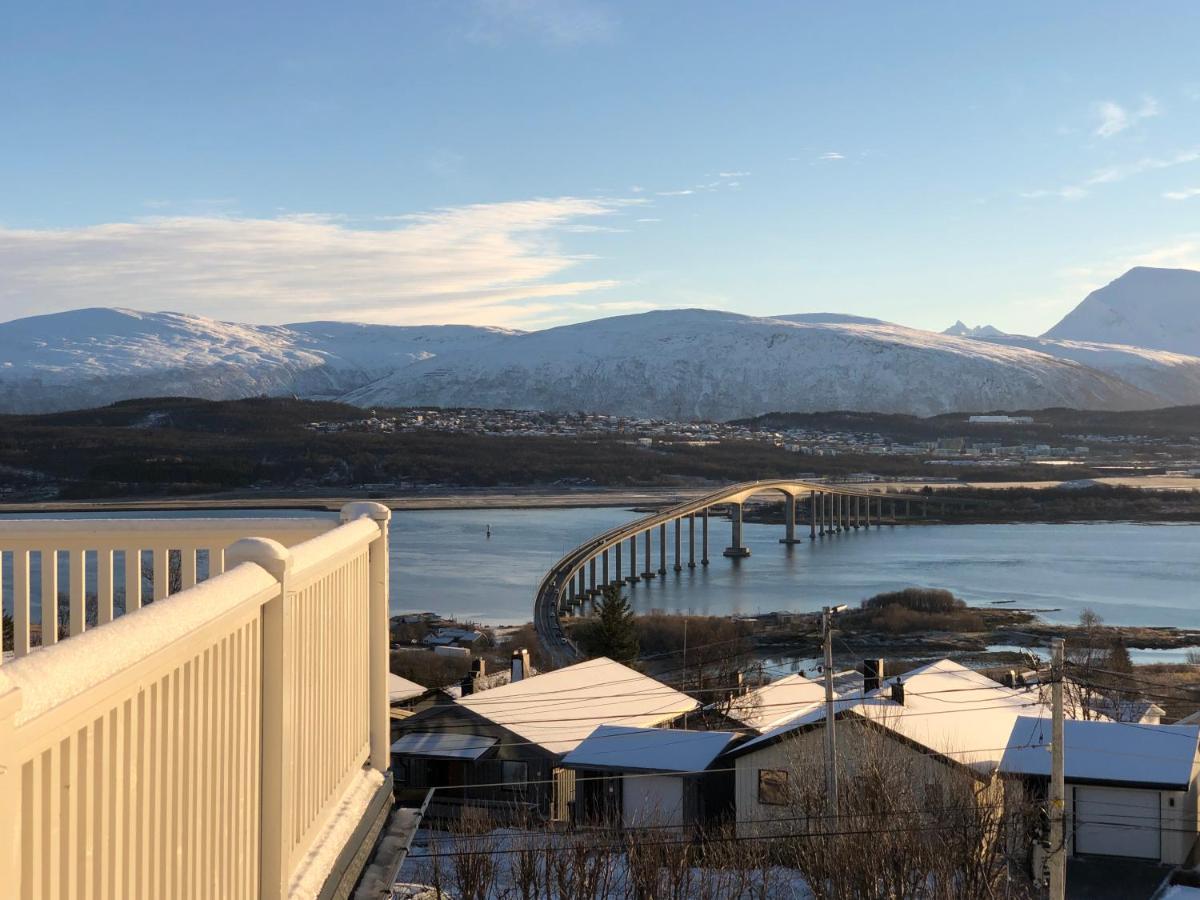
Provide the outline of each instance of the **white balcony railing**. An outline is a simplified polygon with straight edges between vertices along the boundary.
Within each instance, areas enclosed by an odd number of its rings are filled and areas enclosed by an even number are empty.
[[[337,521],[312,519],[114,520],[0,523],[0,548],[9,560],[16,656],[0,668],[0,892],[20,898],[249,897],[279,898],[318,891],[330,860],[353,829],[336,818],[355,812],[346,799],[363,795],[388,767],[387,666],[387,509],[377,504],[350,504]],[[58,642],[56,610],[65,554],[67,639]],[[31,639],[31,584],[41,598],[41,648]]]

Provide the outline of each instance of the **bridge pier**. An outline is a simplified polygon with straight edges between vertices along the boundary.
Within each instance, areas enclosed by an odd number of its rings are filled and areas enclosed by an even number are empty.
[[[810,540],[816,540],[816,497],[817,495],[815,491],[810,491],[810,507],[809,512]]]
[[[626,581],[630,584],[634,584],[641,580],[637,573],[637,535],[635,534],[629,538],[630,553],[629,551],[630,561],[629,575]]]
[[[678,572],[682,571],[681,548],[681,541],[682,521],[680,517],[674,518],[674,560],[673,571]]]
[[[785,537],[780,540],[780,543],[791,545],[799,542],[796,538],[795,534],[796,528],[796,519],[798,499],[796,495],[785,495],[784,506],[785,504]]]
[[[834,532],[838,534],[842,533],[843,529],[843,499],[842,494],[834,493],[831,498],[833,502],[834,520]]]
[[[622,565],[622,549],[623,541],[619,541],[615,544],[614,575],[614,580],[616,584],[620,585],[625,583],[624,571]]]
[[[666,563],[667,549],[666,551],[667,537],[667,531],[666,522],[659,525],[659,562],[658,575],[665,575],[667,571]]]
[[[607,587],[609,584],[609,552],[606,548],[602,553],[601,560],[602,558],[602,587]]]
[[[642,579],[648,581],[653,580],[656,574],[653,569],[653,559],[652,536],[651,531],[648,527],[644,533],[645,569],[641,574]]]
[[[701,565],[706,566],[709,564],[709,508],[707,506],[702,512],[702,550]]]
[[[731,504],[731,545],[722,552],[725,557],[736,558],[744,558],[750,556],[750,551],[742,544],[743,505],[740,503]]]
[[[695,514],[691,513],[688,517],[689,525],[689,555],[688,568],[695,568]]]
[[[856,531],[860,529],[862,517],[862,497],[856,495],[853,499],[853,512],[854,516],[853,523],[853,527]]]

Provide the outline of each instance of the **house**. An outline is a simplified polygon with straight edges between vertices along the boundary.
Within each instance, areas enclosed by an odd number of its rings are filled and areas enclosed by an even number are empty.
[[[888,680],[876,688],[873,677],[862,694],[845,696],[834,703],[839,758],[852,776],[875,753],[885,753],[895,766],[904,765],[932,794],[950,774],[973,784],[977,793],[993,790],[994,777],[1017,718],[1024,714],[1049,715],[1035,690],[1007,687],[957,663],[944,659]],[[726,752],[722,759],[735,768],[735,797],[739,836],[751,835],[795,823],[789,793],[823,778],[825,745],[825,707],[823,703],[813,705]]]
[[[1092,703],[1092,711],[1107,719],[1118,722],[1154,725],[1159,725],[1166,710],[1151,700],[1143,697],[1102,696]]]
[[[455,816],[468,806],[506,816],[516,814],[567,820],[574,797],[574,772],[561,767],[563,757],[581,744],[599,725],[612,724],[643,727],[665,726],[699,707],[694,699],[608,658],[597,658],[541,675],[520,679],[425,709],[394,726],[392,753],[396,785],[417,794],[438,786],[433,815]]]
[[[576,796],[573,820],[578,824],[617,824],[624,828],[652,827],[681,830],[706,826],[728,817],[733,807],[733,780],[731,771],[713,771],[715,760],[738,736],[730,731],[686,731],[675,729],[601,725],[562,759],[563,767],[576,773]]]
[[[1174,865],[1190,861],[1197,845],[1198,820],[1197,777],[1200,767],[1197,749],[1200,738],[1200,725],[1150,725],[1105,721],[1069,720],[1064,722],[1064,760],[1066,791],[1067,842],[1069,854],[1143,858]],[[1016,721],[1000,766],[1001,775],[1025,784],[1034,797],[1046,797],[1051,761],[1050,745],[1051,723],[1046,719],[1022,716]]]
[[[826,699],[823,680],[809,678],[800,672],[778,679],[733,699],[725,714],[729,719],[761,733],[797,716],[823,705]],[[864,686],[863,676],[854,670],[834,674],[833,681],[835,697],[862,695]]]

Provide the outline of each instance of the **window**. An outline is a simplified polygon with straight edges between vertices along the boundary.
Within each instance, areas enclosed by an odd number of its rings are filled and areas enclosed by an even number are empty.
[[[501,761],[501,780],[503,784],[503,789],[509,791],[525,791],[528,778],[528,764],[523,761],[506,761]]]
[[[785,805],[787,801],[788,787],[788,774],[787,770],[760,769],[758,775],[758,803],[766,805]]]

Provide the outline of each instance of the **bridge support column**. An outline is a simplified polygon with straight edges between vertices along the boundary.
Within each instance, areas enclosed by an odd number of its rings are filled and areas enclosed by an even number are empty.
[[[681,548],[681,542],[682,520],[678,517],[674,519],[674,564],[673,568],[676,573],[682,571]]]
[[[871,497],[867,496],[865,499],[865,521],[864,523],[867,530],[869,530],[871,526]]]
[[[630,560],[629,575],[626,581],[630,584],[636,584],[640,579],[637,573],[637,535],[632,535],[629,540],[629,545],[630,549],[629,554]]]
[[[597,582],[597,560],[593,556],[589,562],[589,587],[588,592],[589,596],[594,596],[598,593]]]
[[[689,528],[689,543],[688,568],[695,568],[696,564],[695,559],[695,514],[693,513],[688,516]]]
[[[622,550],[623,542],[619,541],[615,546],[614,573],[615,577],[614,582],[619,585],[625,583],[625,577],[622,565]]]
[[[785,507],[785,537],[779,542],[790,545],[798,542],[795,536],[796,526],[796,518],[798,501],[798,497],[793,495],[785,495],[784,505]]]
[[[708,552],[709,546],[709,510],[706,506],[702,513],[702,551],[701,564],[705,566],[709,564],[709,556]]]
[[[602,551],[601,561],[602,559],[602,581],[601,586],[606,588],[609,584],[609,551],[606,549]]]
[[[587,594],[585,581],[586,575],[584,568],[581,567],[578,572],[577,578],[578,584],[577,597],[581,603],[583,599]]]
[[[651,580],[655,577],[655,573],[653,569],[653,554],[651,529],[648,528],[644,533],[644,538],[645,570],[641,573],[641,577],[647,581]]]
[[[732,504],[731,515],[731,545],[723,551],[723,556],[734,558],[744,558],[750,556],[750,552],[742,542],[743,507],[741,503]]]
[[[817,535],[816,530],[817,526],[816,515],[816,499],[817,495],[815,491],[810,491],[810,506],[809,513],[810,535],[810,540],[815,540]]]
[[[856,496],[853,501],[853,507],[854,517],[853,526],[856,531],[860,528],[862,519],[862,496]]]
[[[831,495],[831,499],[833,506],[833,532],[839,535],[842,531],[843,497],[839,494],[835,493]]]
[[[658,575],[665,575],[667,571],[666,563],[667,551],[666,547],[667,543],[667,527],[665,522],[659,525],[659,562]]]

